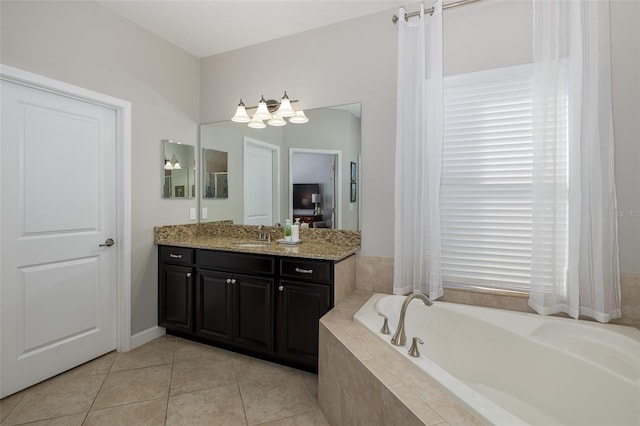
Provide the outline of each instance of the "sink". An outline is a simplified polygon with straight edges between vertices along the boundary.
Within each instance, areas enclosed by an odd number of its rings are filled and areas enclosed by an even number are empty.
[[[236,243],[235,246],[240,247],[264,247],[268,245],[265,243]]]

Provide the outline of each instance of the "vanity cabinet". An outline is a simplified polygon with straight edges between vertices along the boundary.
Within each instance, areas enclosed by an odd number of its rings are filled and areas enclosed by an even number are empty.
[[[239,351],[308,370],[317,371],[319,319],[332,308],[334,301],[334,273],[335,263],[331,261],[213,250],[159,246],[159,325],[166,327],[169,333]]]
[[[269,354],[273,353],[273,336],[274,310],[273,299],[274,279],[198,269],[198,286],[196,292],[196,334],[201,337],[251,350]]]
[[[194,258],[194,249],[161,246],[159,250],[158,297],[158,324],[169,329],[189,333],[193,331],[193,294],[194,270],[193,266]]]

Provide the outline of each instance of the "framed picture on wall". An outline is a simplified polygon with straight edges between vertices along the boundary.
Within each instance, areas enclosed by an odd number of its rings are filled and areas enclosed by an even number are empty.
[[[356,202],[356,196],[357,186],[356,182],[351,182],[350,199],[351,202]]]
[[[350,164],[351,178],[351,182],[356,182],[357,171],[355,162],[351,162]]]

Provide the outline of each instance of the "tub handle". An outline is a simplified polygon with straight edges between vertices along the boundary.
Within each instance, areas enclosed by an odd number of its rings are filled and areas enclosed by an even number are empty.
[[[383,317],[384,319],[383,325],[380,331],[383,334],[390,334],[390,330],[388,324],[388,318],[382,313],[378,313],[378,315]]]
[[[421,339],[417,337],[413,337],[412,342],[412,344],[408,352],[409,355],[413,357],[419,357],[420,355],[417,344],[420,343],[420,344],[424,344],[424,343]]]

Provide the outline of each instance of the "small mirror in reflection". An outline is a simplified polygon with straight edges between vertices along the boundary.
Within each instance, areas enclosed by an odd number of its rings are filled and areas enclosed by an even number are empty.
[[[202,153],[203,157],[203,198],[210,198],[225,199],[229,197],[228,190],[228,152],[204,148]]]
[[[162,198],[195,198],[195,150],[193,146],[183,144],[169,140],[162,140],[163,156],[163,185]]]

